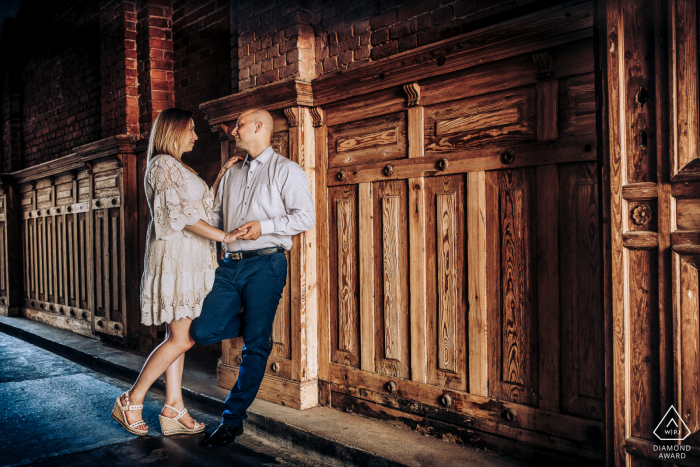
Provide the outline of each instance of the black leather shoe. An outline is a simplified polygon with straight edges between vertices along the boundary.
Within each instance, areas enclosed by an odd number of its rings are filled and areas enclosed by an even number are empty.
[[[211,448],[217,448],[231,443],[235,441],[235,439],[243,433],[243,427],[233,427],[222,423],[218,427],[212,434],[203,444],[204,447]]]

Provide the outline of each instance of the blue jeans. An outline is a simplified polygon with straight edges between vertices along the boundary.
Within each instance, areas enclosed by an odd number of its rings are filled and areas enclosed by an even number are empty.
[[[254,257],[242,260],[220,260],[212,290],[205,298],[200,316],[193,321],[190,331],[191,336],[196,343],[203,345],[209,345],[222,340],[243,336],[244,344],[238,379],[226,400],[222,423],[235,427],[241,427],[246,416],[246,410],[253,402],[263,379],[269,355],[271,351],[270,336],[275,313],[286,282],[287,260],[284,253],[278,252],[270,255]]]

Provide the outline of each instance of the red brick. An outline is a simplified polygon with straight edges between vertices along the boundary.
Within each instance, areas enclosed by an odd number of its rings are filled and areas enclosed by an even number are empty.
[[[295,64],[291,64],[279,69],[279,75],[280,79],[288,78],[289,77],[294,75],[298,73],[298,63],[293,63]]]
[[[461,17],[473,14],[479,11],[479,6],[477,0],[459,0],[454,5],[454,12],[457,17]]]
[[[440,5],[440,0],[415,0],[399,8],[398,13],[398,20],[406,20],[427,12],[437,9]]]
[[[454,8],[450,5],[446,7],[432,12],[432,24],[437,25],[442,24],[452,20],[455,18],[453,9]]]
[[[432,27],[432,18],[430,13],[426,13],[415,18],[411,19],[410,23],[411,25],[411,32],[414,33],[422,31],[428,29]]]
[[[346,65],[352,62],[353,60],[353,53],[352,49],[342,53],[338,58],[338,64],[341,66]]]
[[[396,22],[397,18],[397,10],[392,9],[374,17],[370,19],[370,27],[373,29],[378,29],[386,27]]]
[[[286,55],[282,55],[275,57],[273,60],[273,67],[276,68],[281,68],[285,66],[286,64]]]
[[[391,39],[395,39],[401,37],[411,34],[410,24],[409,21],[403,21],[391,26],[390,31],[390,35]]]
[[[256,80],[256,84],[258,85],[262,85],[270,83],[277,80],[279,78],[279,74],[278,70],[272,70],[258,76]]]
[[[390,34],[390,28],[385,28],[372,32],[371,39],[371,45],[378,45],[389,40]]]
[[[376,60],[398,53],[398,41],[392,41],[388,43],[380,46],[374,47],[371,51],[371,59]]]

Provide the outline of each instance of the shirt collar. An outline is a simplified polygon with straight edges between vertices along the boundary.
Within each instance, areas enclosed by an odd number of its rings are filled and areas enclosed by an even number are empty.
[[[254,161],[258,165],[262,165],[268,161],[274,152],[271,146],[269,146],[259,154],[255,159],[251,158],[249,154],[245,158],[244,163],[249,163],[252,168]]]

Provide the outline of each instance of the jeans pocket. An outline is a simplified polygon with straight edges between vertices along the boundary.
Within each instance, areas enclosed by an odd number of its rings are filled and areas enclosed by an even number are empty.
[[[287,265],[287,261],[285,255],[282,253],[273,253],[270,257],[274,273],[278,280],[285,276],[286,279]]]

